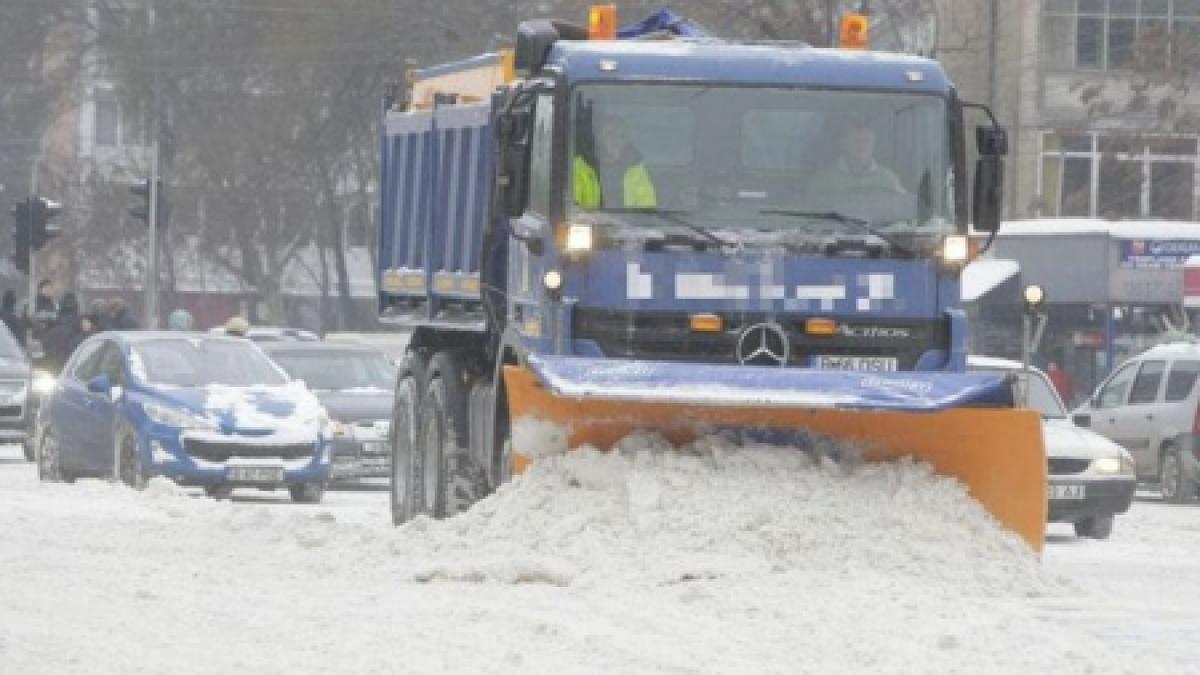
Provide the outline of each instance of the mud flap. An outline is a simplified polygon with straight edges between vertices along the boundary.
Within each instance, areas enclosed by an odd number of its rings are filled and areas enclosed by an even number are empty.
[[[1043,547],[1047,516],[1046,463],[1040,416],[1034,411],[1011,407],[1011,388],[994,374],[908,373],[880,374],[553,357],[530,359],[528,367],[506,366],[504,372],[512,421],[533,417],[565,428],[569,448],[590,445],[604,450],[639,428],[657,431],[676,444],[688,443],[704,433],[722,429],[758,430],[782,441],[823,436],[859,445],[869,461],[884,461],[908,456],[929,463],[937,473],[958,479],[1002,525],[1018,534],[1037,552]],[[522,471],[537,452],[514,446],[514,470]]]

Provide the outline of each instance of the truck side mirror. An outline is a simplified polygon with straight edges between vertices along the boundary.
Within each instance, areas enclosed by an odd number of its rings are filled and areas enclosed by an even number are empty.
[[[523,215],[527,207],[528,193],[532,109],[528,107],[520,107],[505,113],[498,123],[498,138],[500,143],[498,188],[501,192],[501,202],[506,216],[515,218]]]
[[[973,222],[976,229],[982,232],[996,232],[1000,225],[1003,198],[1004,164],[999,155],[984,155],[977,161],[975,175],[973,201]]]
[[[1009,149],[1008,135],[1006,129],[996,126],[978,126],[976,130],[976,140],[978,153],[982,156],[989,156],[1002,157],[1007,156]]]

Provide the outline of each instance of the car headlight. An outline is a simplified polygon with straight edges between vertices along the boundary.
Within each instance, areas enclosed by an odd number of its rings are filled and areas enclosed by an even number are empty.
[[[327,431],[330,436],[343,436],[347,434],[349,430],[347,425],[340,421],[335,419],[329,419]]]
[[[32,380],[32,390],[34,394],[40,397],[45,397],[52,393],[56,386],[57,382],[57,378],[52,374],[46,371],[38,370],[34,372]]]
[[[1096,459],[1091,462],[1090,468],[1093,473],[1104,475],[1133,474],[1133,468],[1132,461],[1124,456],[1119,457],[1108,457]]]
[[[160,425],[188,430],[216,430],[216,424],[211,420],[155,403],[145,402],[142,406],[143,411],[150,420]]]

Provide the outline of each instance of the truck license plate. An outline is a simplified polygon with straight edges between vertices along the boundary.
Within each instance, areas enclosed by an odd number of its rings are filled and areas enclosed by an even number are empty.
[[[235,466],[227,468],[226,478],[232,482],[259,483],[281,483],[284,479],[284,471],[282,467]]]
[[[817,367],[823,369],[829,369],[863,371],[882,372],[896,371],[898,367],[898,360],[894,357],[839,356],[838,356],[817,356]]]
[[[1085,485],[1048,485],[1048,495],[1051,500],[1081,500],[1085,498]]]

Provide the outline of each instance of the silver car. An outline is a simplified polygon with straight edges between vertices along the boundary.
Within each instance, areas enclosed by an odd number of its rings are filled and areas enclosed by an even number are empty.
[[[1074,412],[1074,421],[1124,446],[1134,457],[1138,479],[1159,483],[1165,500],[1174,504],[1195,500],[1200,473],[1200,444],[1196,441],[1200,428],[1200,389],[1196,385],[1200,370],[1200,343],[1181,341],[1157,346],[1122,364],[1097,389],[1093,396]]]
[[[1077,426],[1068,417],[1067,410],[1044,373],[1033,367],[1028,384],[1028,405],[1042,414],[1048,469],[1048,521],[1053,522],[1071,522],[1078,536],[1105,539],[1111,534],[1115,515],[1126,512],[1131,504],[1136,487],[1132,456],[1121,447],[1097,434]],[[970,356],[968,360],[969,371],[1011,373],[1021,382],[1023,369],[1020,363],[1004,359]]]

